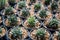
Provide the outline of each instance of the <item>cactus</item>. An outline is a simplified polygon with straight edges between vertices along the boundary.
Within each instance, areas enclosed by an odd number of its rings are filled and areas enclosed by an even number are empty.
[[[39,12],[39,16],[42,18],[43,18],[47,17],[46,10],[42,10]]]
[[[0,26],[0,33],[2,33],[2,28]]]
[[[19,27],[17,28],[13,28],[11,32],[12,32],[12,36],[15,38],[21,37],[22,36],[22,32]]]
[[[13,8],[9,6],[9,8],[8,6],[5,10],[5,15],[11,15],[13,12]]]
[[[38,3],[34,5],[34,9],[38,11],[41,7],[41,5],[42,4]]]
[[[51,0],[45,0],[45,4],[48,5],[50,4]]]
[[[27,21],[28,21],[28,22],[31,27],[35,26],[35,17],[31,16],[32,17],[29,17]]]
[[[0,10],[4,9],[6,4],[6,0],[0,0]]]
[[[10,25],[14,25],[12,26],[17,25],[17,17],[14,15],[12,15],[8,18]]]
[[[22,8],[26,7],[25,1],[20,1],[18,4],[18,8],[22,9]]]
[[[50,28],[57,29],[58,27],[58,23],[57,19],[52,19],[50,22],[48,27]]]
[[[43,37],[44,36],[46,32],[45,29],[41,28],[37,30],[36,35],[39,36]]]
[[[24,8],[22,11],[22,16],[25,17],[29,16],[30,14],[29,10],[28,10]]]
[[[51,5],[51,9],[54,10],[55,10],[59,7],[58,6],[57,2],[54,1]]]

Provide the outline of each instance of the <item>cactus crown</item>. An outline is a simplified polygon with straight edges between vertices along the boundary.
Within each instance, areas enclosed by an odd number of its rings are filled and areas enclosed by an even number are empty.
[[[0,33],[2,33],[2,28],[0,26]]]
[[[39,12],[39,16],[42,18],[47,17],[46,10],[42,10]]]
[[[21,1],[18,3],[18,7],[22,9],[22,8],[26,7],[25,1]]]
[[[29,17],[27,21],[28,21],[28,22],[31,27],[35,26],[35,17],[31,16],[32,17]]]
[[[11,15],[13,12],[13,8],[9,6],[9,7],[5,9],[5,15]]]
[[[22,32],[19,27],[17,28],[13,28],[12,31],[11,31],[14,38],[22,36]]]
[[[9,18],[9,21],[10,25],[17,25],[17,17],[15,15],[11,15]]]
[[[31,14],[29,12],[28,10],[24,8],[22,11],[22,16],[26,17]]]
[[[52,10],[53,10],[58,8],[58,4],[54,1],[51,5]]]
[[[0,9],[4,8],[6,4],[6,0],[0,0]]]
[[[36,35],[39,36],[44,36],[45,34],[45,29],[41,28],[37,30]]]
[[[58,23],[57,19],[52,19],[49,24],[49,27],[58,27]]]
[[[38,4],[35,4],[34,8],[35,10],[39,10],[41,8],[41,4],[40,3],[36,3]]]

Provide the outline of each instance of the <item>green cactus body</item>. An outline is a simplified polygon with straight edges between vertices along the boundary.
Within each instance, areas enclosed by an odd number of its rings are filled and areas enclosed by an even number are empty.
[[[52,19],[49,24],[49,28],[57,29],[58,27],[58,23],[57,19]]]
[[[22,16],[25,17],[29,16],[30,14],[30,13],[27,9],[23,9],[22,12]]]
[[[59,7],[58,6],[57,2],[54,1],[51,5],[51,9],[54,10],[55,10]]]
[[[42,18],[46,18],[47,17],[46,10],[42,10],[39,12],[39,16]]]
[[[19,27],[17,28],[13,28],[11,32],[12,32],[12,34],[13,38],[17,38],[22,37],[22,32]]]
[[[27,19],[29,20],[27,20],[30,26],[30,27],[34,27],[35,25],[35,17],[32,16]]]
[[[5,9],[5,15],[9,15],[13,14],[13,8],[11,7],[9,7]]]
[[[41,28],[37,30],[36,35],[39,36],[44,36],[45,34],[45,29]]]
[[[37,39],[38,40],[39,40],[40,37],[40,40],[46,40],[44,39],[43,39],[45,35],[46,32],[45,29],[41,28],[39,29],[38,29],[36,33]]]
[[[38,2],[36,5],[35,3],[34,9],[38,11],[39,9],[40,11],[41,6],[40,2],[39,4]]]
[[[22,8],[26,7],[25,1],[20,1],[18,4],[18,8],[22,9]]]
[[[6,0],[0,0],[0,9],[1,9],[5,8],[6,2]]]
[[[14,25],[12,26],[17,25],[17,17],[14,15],[12,15],[8,18],[10,25]]]

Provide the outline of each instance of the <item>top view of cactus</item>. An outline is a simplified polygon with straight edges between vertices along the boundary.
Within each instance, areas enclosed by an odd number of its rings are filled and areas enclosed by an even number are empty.
[[[32,31],[31,36],[33,40],[49,40],[49,37],[50,35],[48,31],[45,30],[47,29],[42,28]]]
[[[16,28],[12,29],[11,33],[12,31],[12,37],[14,38],[18,38],[16,37],[22,36],[22,32],[19,28]]]
[[[9,19],[9,23],[12,25],[17,25],[17,17],[13,15],[11,15]]]
[[[18,40],[18,39],[21,39],[21,40],[24,38],[28,35],[26,33],[27,33],[26,30],[20,27],[16,27],[10,30],[9,32],[9,38],[10,40],[16,40],[16,39]],[[24,31],[23,31],[24,30]],[[26,35],[25,34],[26,34]],[[25,37],[24,36],[25,36]]]
[[[41,8],[41,4],[39,3],[35,4],[34,7],[35,11],[39,11]]]
[[[59,30],[60,28],[60,0],[0,0],[0,26],[3,26],[1,27],[0,28],[0,40],[56,40],[60,40],[60,39],[58,39],[58,34],[60,36]]]
[[[5,9],[5,15],[9,15],[13,14],[13,8],[11,7],[9,7]]]
[[[42,18],[46,18],[47,17],[46,10],[42,10],[39,12],[39,16]]]
[[[57,2],[54,1],[51,5],[51,9],[54,10],[58,9],[58,5]]]
[[[19,2],[18,3],[18,8],[21,9],[25,7],[26,7],[25,1],[21,1]]]
[[[49,24],[48,27],[53,29],[57,29],[58,27],[58,21],[56,19],[52,19]]]
[[[42,27],[41,29],[38,29],[36,33],[37,36],[39,36],[43,37],[45,35],[45,31]]]
[[[28,17],[28,22],[31,27],[35,26],[35,17],[30,17],[29,19]]]
[[[28,17],[30,14],[29,10],[28,10],[24,8],[22,10],[21,16],[24,18]]]

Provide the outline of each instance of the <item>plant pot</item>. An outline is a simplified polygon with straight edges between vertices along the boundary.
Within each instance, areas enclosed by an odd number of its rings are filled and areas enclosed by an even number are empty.
[[[38,36],[36,35],[37,29],[36,29],[31,32],[31,36],[32,40],[49,40],[50,39],[50,35],[49,31],[46,30],[46,34],[43,36]]]
[[[49,24],[45,26],[49,29],[47,30],[49,30],[53,31],[58,30],[59,26],[59,21],[56,19],[51,19],[49,23],[47,23]]]
[[[22,34],[22,36],[21,34],[18,39],[18,35],[15,39],[15,36],[14,38],[12,33],[11,35],[13,29],[15,28],[13,28],[8,31],[8,38],[11,40],[24,40],[27,36],[27,31],[22,27],[23,28],[19,27],[14,27],[17,28],[19,28],[21,30]],[[19,29],[17,29],[17,30],[18,30]]]
[[[1,29],[2,27],[1,31],[2,30],[0,34],[0,39],[5,40],[7,40],[8,39],[7,34],[7,28],[6,30],[5,26],[0,26]]]
[[[22,20],[19,17],[16,17],[17,19],[16,21],[13,22],[10,20],[10,18],[9,18],[10,16],[8,18],[4,19],[4,24],[6,27],[11,28],[15,26],[17,26],[22,24]],[[10,20],[10,21],[9,20]],[[11,21],[11,22],[10,21]]]
[[[37,21],[35,22],[35,26],[33,26],[33,27],[29,25],[28,21],[26,20],[23,24],[23,25],[26,29],[30,29],[30,30],[38,28],[40,28],[40,24],[39,21]]]
[[[36,15],[36,16],[39,22],[43,22],[45,26],[46,25],[47,25],[52,18],[52,15],[48,10],[46,14],[47,14],[47,16],[43,18],[39,16],[39,11]]]
[[[8,8],[7,6],[3,12],[4,14],[2,15],[6,18],[7,18],[12,15],[15,15],[15,17],[17,13],[18,14],[16,9],[10,6],[8,6]]]
[[[58,31],[56,31],[53,35],[53,40],[60,40],[60,38],[58,36]]]

